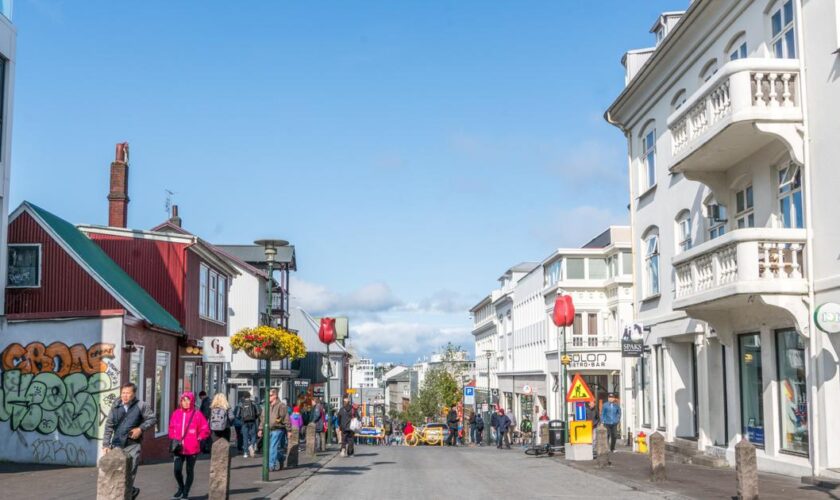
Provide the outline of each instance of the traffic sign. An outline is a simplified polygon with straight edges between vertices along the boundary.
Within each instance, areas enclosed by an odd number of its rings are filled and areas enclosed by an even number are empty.
[[[523,394],[528,395],[532,394],[532,390],[531,386],[526,384],[526,385],[523,386],[523,391],[522,389]]]
[[[347,390],[346,388],[346,393],[352,395],[356,393],[357,392],[355,388],[348,388]]]
[[[570,444],[592,444],[593,441],[592,436],[592,422],[587,420],[580,421],[574,421],[570,422]]]
[[[464,400],[463,403],[467,405],[475,404],[475,388],[470,386],[465,386],[463,389]]]
[[[568,391],[566,397],[566,402],[589,402],[594,401],[593,393],[580,374],[576,374]]]
[[[586,420],[586,403],[580,402],[575,403],[575,420],[578,421]]]

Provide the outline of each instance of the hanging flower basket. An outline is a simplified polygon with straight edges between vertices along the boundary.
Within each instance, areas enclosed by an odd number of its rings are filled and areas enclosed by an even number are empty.
[[[244,328],[231,337],[231,347],[235,350],[243,350],[250,358],[265,360],[300,359],[306,356],[306,348],[301,338],[297,335],[284,329],[266,326],[260,326],[255,328]]]

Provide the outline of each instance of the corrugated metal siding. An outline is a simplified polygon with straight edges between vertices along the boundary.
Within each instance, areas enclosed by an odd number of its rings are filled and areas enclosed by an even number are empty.
[[[118,302],[65,252],[29,214],[24,212],[9,225],[8,236],[8,243],[38,243],[42,245],[42,275],[40,288],[16,289],[6,288],[6,313],[24,313],[78,311],[97,311],[105,309],[118,309],[122,307]]]
[[[199,278],[200,264],[204,261],[194,253],[188,250],[187,255],[187,268],[184,297],[185,301],[185,318],[182,322],[189,338],[201,338],[208,336],[223,336],[227,335],[227,324],[220,324],[200,318],[198,310]],[[206,263],[205,264],[212,269],[216,268]]]
[[[184,325],[185,308],[183,299],[186,250],[187,244],[91,233],[90,237],[121,267],[163,307]]]

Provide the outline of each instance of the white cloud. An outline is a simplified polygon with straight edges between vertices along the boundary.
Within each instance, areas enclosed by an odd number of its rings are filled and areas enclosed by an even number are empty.
[[[402,301],[397,298],[387,284],[379,282],[367,284],[355,290],[345,294],[335,292],[322,285],[308,282],[292,276],[290,283],[291,292],[297,304],[311,314],[335,313],[349,313],[354,312],[371,313],[387,311],[402,305]]]
[[[378,359],[390,356],[420,356],[430,354],[450,341],[457,345],[467,348],[472,345],[472,338],[469,327],[437,326],[413,322],[371,322],[362,322],[356,326],[351,325],[351,331],[350,340],[352,345],[360,354]]]
[[[460,293],[446,289],[442,289],[435,292],[430,296],[422,299],[416,303],[407,305],[404,310],[411,311],[449,314],[460,313],[466,313],[473,304],[469,299]]]

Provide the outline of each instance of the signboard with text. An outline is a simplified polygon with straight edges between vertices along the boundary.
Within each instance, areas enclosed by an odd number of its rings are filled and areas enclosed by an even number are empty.
[[[204,337],[203,353],[203,361],[210,363],[230,363],[232,360],[232,351],[229,337],[223,336],[225,337]]]

